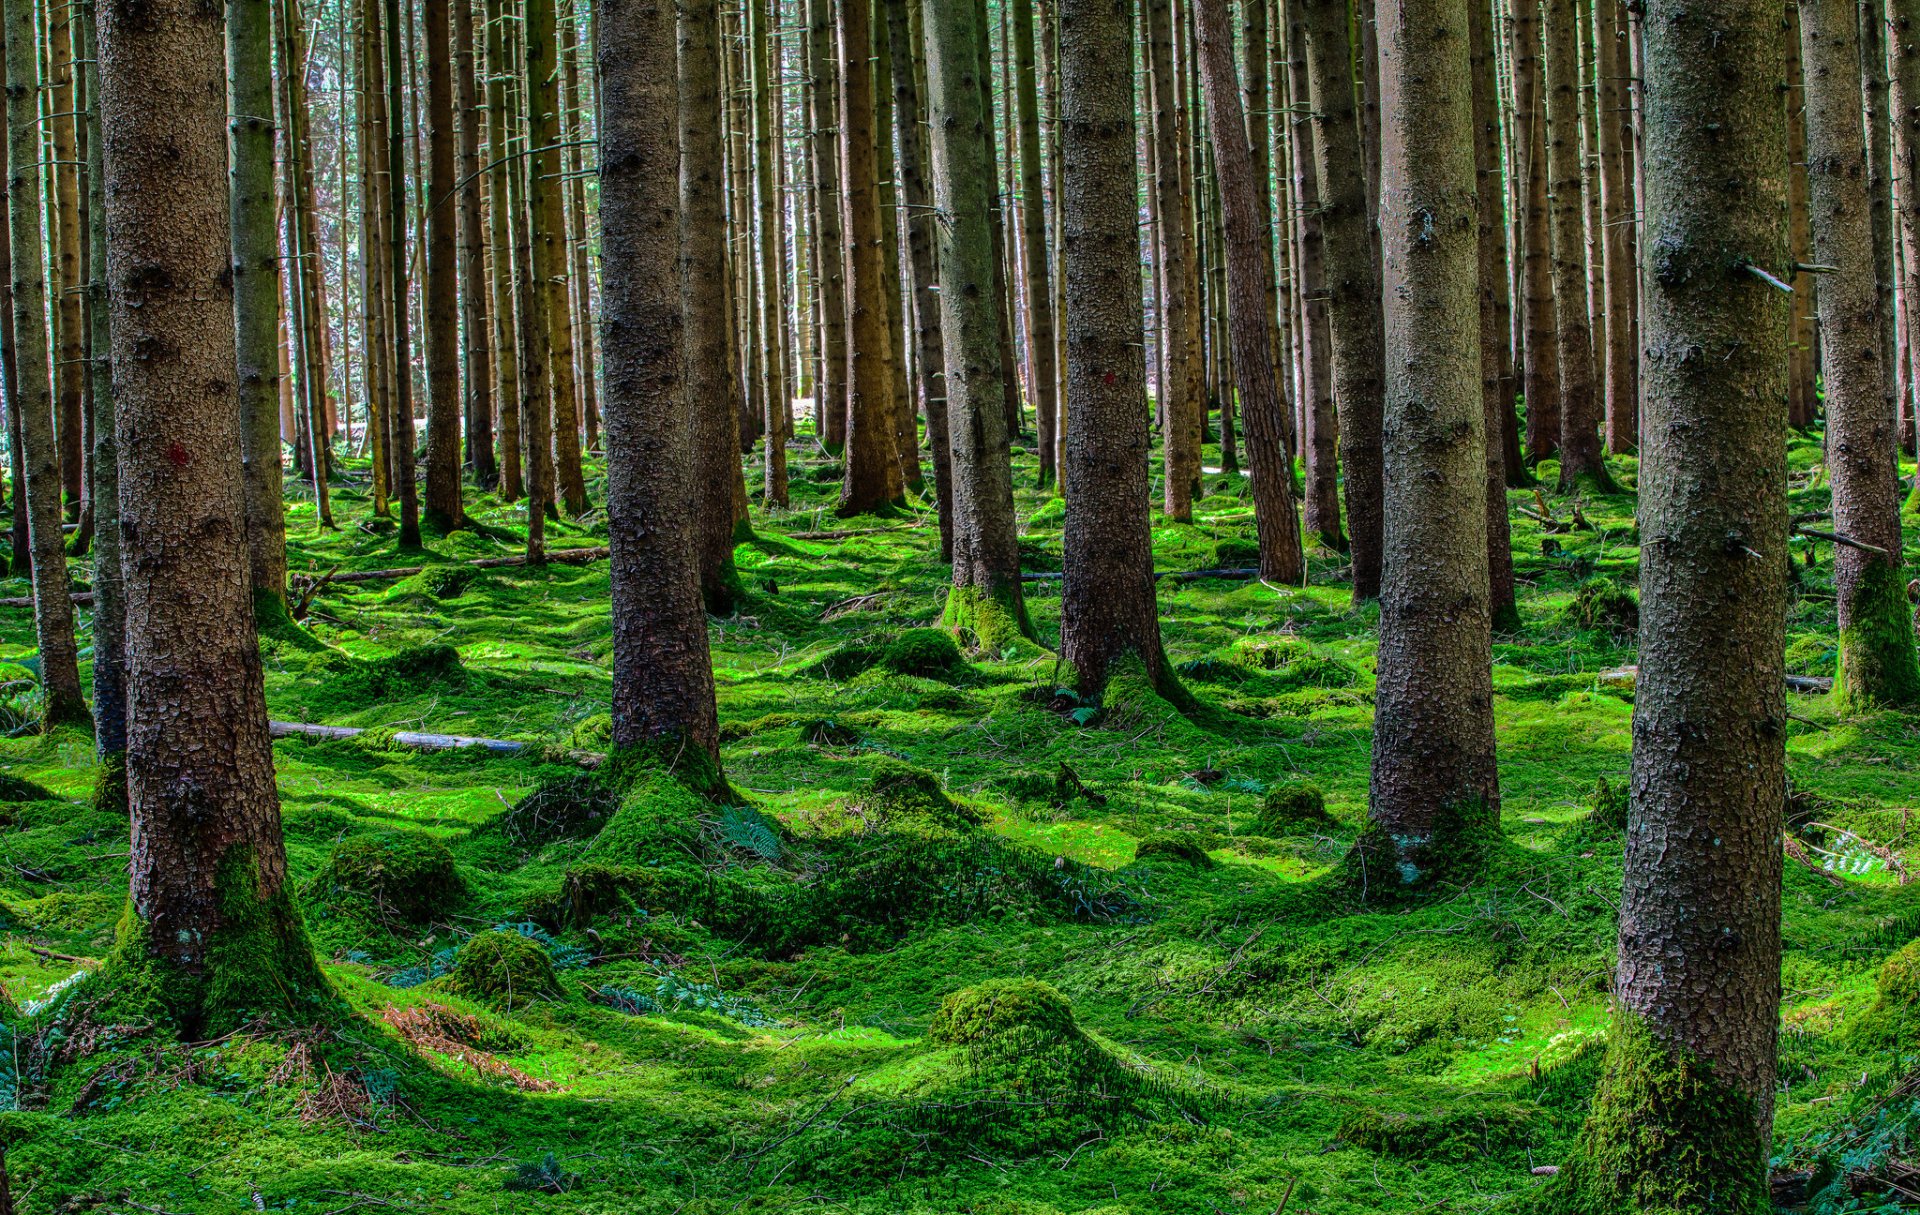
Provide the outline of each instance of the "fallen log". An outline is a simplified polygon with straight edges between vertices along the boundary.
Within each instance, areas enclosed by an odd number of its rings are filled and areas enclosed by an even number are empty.
[[[1155,580],[1168,579],[1183,581],[1206,579],[1243,580],[1259,578],[1258,568],[1219,568],[1187,571],[1161,571],[1154,574]],[[1022,572],[1021,581],[1028,582],[1061,580],[1065,576],[1060,572]]]
[[[32,596],[0,598],[0,607],[14,607],[31,608],[35,604]],[[70,597],[73,604],[83,606],[90,606],[93,601],[93,592],[73,592]]]
[[[508,756],[525,754],[534,745],[519,741],[399,730],[391,736],[396,745],[428,751],[455,750],[478,747],[495,754]],[[325,741],[344,741],[366,733],[366,728],[329,726],[320,724],[271,721],[268,727],[272,738],[302,737]],[[605,757],[599,754],[588,752],[573,752],[569,755],[583,767],[597,767]]]
[[[1826,693],[1832,691],[1833,678],[1788,674],[1784,676],[1785,686],[1792,691],[1807,693]],[[1637,682],[1638,665],[1628,665],[1601,672],[1597,678],[1602,682],[1630,687]]]

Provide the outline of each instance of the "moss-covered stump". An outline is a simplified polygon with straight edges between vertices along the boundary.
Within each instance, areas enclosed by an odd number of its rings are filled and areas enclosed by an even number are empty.
[[[309,886],[308,897],[337,905],[362,903],[378,917],[418,924],[443,915],[465,895],[466,885],[456,868],[453,855],[444,842],[417,832],[394,832],[348,838],[334,848],[325,867]]]
[[[1335,821],[1326,809],[1324,793],[1318,786],[1305,782],[1288,782],[1273,786],[1264,794],[1255,818],[1255,833],[1275,838],[1307,833],[1334,825]]]
[[[596,834],[610,821],[621,802],[619,792],[597,773],[568,773],[541,783],[491,824],[516,845],[532,849],[556,841],[584,838]]]
[[[461,947],[444,982],[449,991],[472,998],[503,1002],[507,1004],[562,997],[563,991],[547,953],[538,943],[515,932],[493,930],[476,934]]]
[[[880,655],[880,664],[892,673],[949,681],[967,673],[969,668],[951,634],[941,629],[919,628],[905,631],[886,644]]]
[[[1153,832],[1146,837],[1136,846],[1135,862],[1152,862],[1157,861],[1181,863],[1200,869],[1212,869],[1214,862],[1205,849],[1188,834],[1180,832]]]
[[[996,656],[1011,653],[1024,641],[1032,641],[1034,631],[1023,600],[1013,591],[994,596],[976,587],[954,587],[949,592],[941,622],[945,628],[971,636],[974,649]]]
[[[877,764],[854,809],[871,829],[967,831],[977,828],[984,818],[970,807],[956,802],[946,793],[937,776],[897,760],[885,759]]]

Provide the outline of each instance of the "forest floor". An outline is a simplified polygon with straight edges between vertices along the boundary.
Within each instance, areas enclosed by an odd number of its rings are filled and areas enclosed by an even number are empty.
[[[1159,583],[1166,645],[1197,701],[1186,714],[1123,677],[1102,712],[1059,691],[1056,656],[1037,644],[954,663],[923,635],[885,643],[939,620],[947,577],[931,515],[836,521],[837,464],[795,446],[793,511],[766,517],[737,552],[747,599],[710,628],[733,807],[708,806],[682,840],[703,886],[654,879],[629,842],[595,835],[611,806],[569,751],[605,749],[611,639],[605,562],[327,586],[312,603],[311,638],[262,643],[273,718],[373,728],[356,740],[275,745],[290,861],[327,974],[358,1017],[308,1034],[249,1032],[184,1047],[148,1027],[90,1022],[86,960],[105,956],[126,896],[127,820],[91,809],[91,740],[74,732],[0,739],[0,769],[59,798],[0,805],[0,978],[21,1007],[0,1089],[13,1192],[20,1212],[644,1212],[725,1215],[740,1211],[1347,1213],[1524,1210],[1569,1148],[1597,1070],[1621,878],[1621,831],[1589,817],[1600,781],[1623,788],[1631,745],[1633,628],[1637,552],[1632,495],[1572,497],[1511,495],[1523,628],[1494,642],[1503,835],[1483,880],[1411,911],[1370,908],[1332,879],[1365,814],[1377,610],[1351,608],[1338,554],[1316,553],[1307,590],[1219,579]],[[1920,787],[1920,717],[1839,717],[1819,694],[1793,694],[1777,1171],[1819,1169],[1811,1211],[1881,1210],[1916,1121],[1914,1058],[1859,1033],[1883,959],[1920,933],[1920,892],[1906,889]],[[318,532],[311,499],[291,503],[288,531],[297,575],[518,553],[524,510],[474,498],[474,527],[407,554],[366,520],[365,468],[351,467],[332,497],[341,530]],[[1241,482],[1214,474],[1191,526],[1155,522],[1157,568],[1174,571],[1251,565],[1252,507]],[[1830,676],[1835,644],[1830,548],[1795,539],[1788,669]],[[1036,490],[1030,453],[1016,470],[1026,569],[1059,570],[1062,503]],[[528,943],[527,957],[499,948],[520,988],[490,997],[449,971],[463,942],[495,928]],[[0,612],[4,712],[32,714],[30,612]],[[526,740],[525,757],[397,748],[392,729]],[[1815,441],[1795,440],[1794,510],[1824,508]],[[548,526],[551,549],[605,544],[602,516]],[[1040,640],[1058,639],[1059,581],[1028,585]],[[1052,986],[1003,985],[935,1020],[950,992],[1017,977]],[[1321,819],[1296,783],[1325,791]],[[901,764],[937,777],[950,803]]]

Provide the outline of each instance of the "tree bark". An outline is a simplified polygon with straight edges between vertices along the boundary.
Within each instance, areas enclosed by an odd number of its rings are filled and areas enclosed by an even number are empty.
[[[1353,598],[1358,602],[1379,597],[1381,587],[1382,535],[1382,286],[1369,216],[1360,126],[1353,101],[1348,7],[1344,0],[1295,0],[1304,26],[1317,174],[1320,191],[1330,322],[1331,355],[1353,572]]]
[[[766,445],[767,495],[769,503],[785,507],[787,500],[785,456],[791,393],[787,380],[783,322],[784,302],[780,290],[780,268],[785,256],[776,215],[783,204],[776,187],[776,158],[782,151],[773,139],[774,104],[779,92],[770,53],[774,37],[768,14],[768,0],[753,0],[748,7],[752,99],[753,177],[758,231],[757,252],[761,289],[755,328],[760,354],[762,425]]]
[[[15,370],[9,409],[18,415],[35,605],[35,625],[44,695],[43,723],[47,726],[87,721],[89,713],[80,684],[64,542],[59,455],[54,428],[53,384],[49,360],[47,288],[42,239],[43,193],[40,164],[37,44],[32,0],[5,0],[8,151],[8,219],[10,235]]]
[[[804,0],[808,29],[808,113],[811,124],[810,155],[813,172],[818,264],[816,279],[819,312],[820,366],[815,389],[816,434],[829,455],[841,455],[846,441],[846,374],[847,370],[846,291],[847,252],[843,228],[839,138],[838,77],[833,0]]]
[[[1306,64],[1306,33],[1300,4],[1288,4],[1287,69],[1294,194],[1292,234],[1298,253],[1300,376],[1303,393],[1301,434],[1307,474],[1305,505],[1306,530],[1326,547],[1343,553],[1349,547],[1341,526],[1337,415],[1332,382],[1331,335],[1324,267],[1324,250],[1312,111]]]
[[[1284,439],[1286,427],[1282,401],[1274,376],[1267,303],[1270,297],[1267,252],[1269,227],[1256,195],[1265,185],[1256,181],[1235,68],[1232,28],[1225,0],[1195,0],[1196,43],[1225,235],[1224,252],[1230,297],[1228,305],[1234,376],[1239,391],[1255,499],[1262,579],[1285,585],[1302,585],[1306,574],[1293,488],[1292,467]]]
[[[491,260],[491,304],[493,344],[495,352],[495,391],[499,403],[500,495],[504,502],[515,502],[524,494],[520,402],[522,392],[517,307],[523,295],[516,285],[515,225],[525,223],[515,198],[519,167],[507,158],[511,155],[509,84],[513,71],[507,54],[505,0],[486,0],[487,126],[488,237]]]
[[[392,345],[393,389],[388,442],[395,457],[393,464],[401,507],[400,546],[420,547],[418,491],[416,481],[412,362],[406,231],[404,123],[400,119],[404,62],[401,49],[399,0],[387,0],[383,34],[386,46],[386,137],[384,199],[386,205],[385,228],[389,258],[385,285],[390,297],[389,322]]]
[[[1549,199],[1539,5],[1532,0],[1517,0],[1513,5],[1513,82],[1516,108],[1514,140],[1522,160],[1516,183],[1525,191],[1518,245],[1523,250],[1522,269],[1523,388],[1526,407],[1526,456],[1529,464],[1553,455],[1560,437],[1560,402],[1559,339],[1554,301],[1552,227]]]
[[[1813,242],[1808,196],[1804,77],[1801,60],[1798,0],[1787,0],[1785,7],[1785,103],[1787,118],[1788,204],[1791,264],[1797,267],[1814,263]],[[1816,382],[1815,277],[1811,272],[1796,269],[1790,282],[1793,287],[1789,371],[1789,424],[1798,428],[1811,428],[1820,409]]]
[[[1064,572],[1062,599],[1062,649],[1084,697],[1099,698],[1116,666],[1137,659],[1156,683],[1174,691],[1162,649],[1152,569],[1148,421],[1136,198],[1139,191],[1132,75],[1115,67],[1133,62],[1132,29],[1126,7],[1101,0],[1058,0],[1062,172],[1059,179],[1063,274],[1067,285],[1067,392],[1074,422],[1066,434]]]
[[[1861,103],[1861,78],[1855,9],[1849,0],[1802,0],[1800,11],[1806,102],[1809,192],[1816,263],[1838,267],[1822,276],[1817,295],[1823,357],[1821,363],[1827,418],[1827,457],[1836,532],[1884,549],[1884,555],[1842,545],[1835,556],[1840,652],[1835,693],[1847,705],[1904,705],[1920,701],[1920,673],[1901,565],[1901,531],[1893,412],[1885,398],[1885,348],[1879,304]]]
[[[1057,474],[1054,449],[1057,414],[1055,351],[1051,255],[1049,250],[1040,135],[1033,0],[1012,0],[1008,11],[1011,27],[1021,189],[1021,241],[1025,295],[1027,380],[1036,415],[1040,487],[1052,486]]]
[[[526,114],[529,145],[526,170],[531,231],[532,276],[536,291],[547,296],[541,318],[548,329],[545,363],[551,413],[544,440],[551,443],[559,504],[570,517],[584,513],[587,503],[580,447],[579,408],[573,370],[573,322],[570,296],[560,137],[556,14],[554,0],[527,0],[524,9]]]
[[[1512,558],[1503,427],[1512,410],[1512,359],[1505,228],[1502,201],[1497,68],[1490,8],[1479,0],[1468,0],[1475,174],[1478,194],[1477,213],[1481,391],[1484,408],[1482,446],[1485,464],[1486,528],[1489,621],[1494,630],[1511,631],[1520,627]]]
[[[54,259],[49,268],[52,285],[55,411],[66,516],[69,521],[81,520],[86,492],[87,458],[85,408],[86,389],[83,248],[86,224],[80,191],[77,110],[73,57],[72,4],[57,1],[45,5],[44,28],[49,76],[46,89],[47,112],[42,119],[50,134],[48,145],[52,207],[48,227],[49,250]]]
[[[1543,0],[1544,25],[1547,146],[1555,324],[1558,346],[1560,421],[1560,487],[1569,491],[1581,486],[1604,490],[1612,488],[1602,455],[1600,432],[1602,404],[1596,385],[1592,336],[1587,299],[1580,124],[1582,110],[1577,59],[1578,17],[1577,0]]]
[[[1469,4],[1475,0],[1402,0],[1380,8],[1379,49],[1384,131],[1381,202],[1387,382],[1384,433],[1387,539],[1382,596],[1369,823],[1350,860],[1367,892],[1420,890],[1475,874],[1498,824],[1487,570],[1485,423],[1479,297],[1480,259],[1475,177]]]
[[[221,10],[186,0],[157,0],[134,14],[117,4],[102,5],[99,48],[107,245],[127,599],[129,734],[127,768],[132,827],[130,908],[111,965],[142,974],[188,1040],[218,1034],[260,1015],[306,1025],[325,1013],[333,998],[312,954],[288,881],[249,584],[231,271],[226,136],[227,86]]]
[[[427,199],[424,292],[427,387],[428,393],[426,491],[423,516],[427,526],[443,534],[464,525],[460,464],[461,434],[459,275],[457,244],[459,213],[455,171],[457,134],[454,121],[454,69],[450,3],[465,6],[470,0],[423,0],[422,17],[427,96]]]
[[[590,222],[586,184],[586,148],[592,141],[588,118],[591,108],[584,102],[580,66],[583,17],[578,8],[570,6],[566,22],[568,37],[561,50],[564,84],[563,101],[566,120],[562,126],[565,148],[567,240],[571,271],[569,284],[573,323],[571,327],[577,365],[576,378],[581,421],[588,450],[598,450],[601,419],[598,396],[593,284],[590,249]]]
[[[596,48],[601,85],[600,184],[603,283],[601,312],[614,634],[613,742],[617,748],[649,747],[697,783],[718,782],[718,724],[692,518],[688,514],[694,460],[693,417],[683,375],[681,249],[686,233],[680,206],[680,102],[672,10],[648,0],[605,0]],[[721,115],[712,111],[698,117],[717,128]]]
[[[1780,986],[1781,829],[1785,787],[1783,661],[1787,530],[1784,414],[1787,320],[1781,297],[1747,268],[1782,266],[1788,255],[1785,200],[1786,141],[1779,85],[1780,11],[1740,0],[1652,0],[1645,23],[1647,244],[1640,505],[1642,532],[1640,661],[1634,718],[1633,773],[1615,987],[1617,1013],[1604,1071],[1575,1156],[1559,1173],[1551,1211],[1656,1210],[1770,1211],[1768,1175]],[[1859,97],[1856,66],[1851,94],[1857,166]],[[1840,0],[1824,6],[1852,21],[1852,5]]]
[[[1638,381],[1635,336],[1639,289],[1632,242],[1635,205],[1629,194],[1628,152],[1633,130],[1625,80],[1627,73],[1624,29],[1613,20],[1617,0],[1591,0],[1595,24],[1598,122],[1605,313],[1607,317],[1605,357],[1605,419],[1607,450],[1615,454],[1630,454],[1638,445]]]
[[[1191,313],[1199,304],[1191,295],[1191,201],[1182,167],[1177,109],[1182,87],[1174,72],[1172,47],[1174,38],[1170,0],[1143,0],[1147,27],[1147,50],[1154,179],[1152,187],[1158,221],[1155,244],[1160,286],[1157,315],[1162,346],[1161,373],[1157,387],[1162,425],[1163,467],[1162,513],[1171,522],[1186,522],[1192,519],[1192,485],[1199,475],[1199,398],[1193,394],[1188,334]]]
[[[473,0],[453,0],[452,20],[456,110],[458,117],[458,226],[461,305],[464,330],[464,398],[465,443],[463,464],[483,491],[498,486],[499,469],[493,448],[497,337],[487,265],[489,229],[482,210],[482,191],[496,173],[484,173],[480,154],[482,129],[488,120],[482,115],[476,67],[476,39],[473,24]]]

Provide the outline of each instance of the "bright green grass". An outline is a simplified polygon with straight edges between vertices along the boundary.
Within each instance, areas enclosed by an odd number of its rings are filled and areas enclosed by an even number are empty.
[[[829,944],[772,958],[662,908],[605,919],[561,943],[614,957],[561,973],[569,999],[502,1010],[383,978],[547,899],[586,842],[552,845],[520,865],[469,835],[565,764],[283,741],[276,749],[292,871],[304,884],[345,835],[415,827],[452,844],[471,895],[430,926],[373,925],[307,899],[332,979],[366,1023],[352,1042],[327,1045],[243,1036],[189,1050],[127,1027],[95,1034],[8,1116],[13,1193],[22,1210],[382,1212],[1089,1211],[1272,1212],[1289,1190],[1292,1213],[1524,1210],[1540,1184],[1530,1167],[1562,1160],[1578,1123],[1604,1035],[1621,848],[1581,824],[1596,779],[1622,780],[1630,762],[1631,695],[1596,677],[1634,659],[1630,640],[1574,629],[1561,615],[1590,572],[1633,582],[1637,550],[1630,495],[1585,501],[1595,531],[1554,536],[1561,552],[1545,557],[1539,523],[1513,514],[1525,632],[1495,641],[1505,841],[1483,883],[1411,912],[1384,914],[1333,896],[1322,882],[1365,816],[1375,618],[1350,608],[1336,554],[1313,554],[1314,587],[1288,591],[1245,582],[1162,583],[1167,652],[1179,664],[1282,635],[1350,668],[1345,687],[1299,688],[1264,672],[1239,684],[1193,681],[1199,712],[1116,711],[1085,726],[1043,704],[1059,675],[1051,655],[980,663],[955,685],[869,673],[838,683],[797,674],[834,647],[937,621],[945,588],[930,516],[836,522],[833,474],[796,451],[793,512],[754,519],[760,538],[738,549],[747,606],[710,629],[732,785],[801,835],[830,828],[883,756],[933,771],[1009,842],[1119,873],[1145,906],[1119,923],[1015,914],[911,932],[890,948],[855,952]],[[610,699],[607,571],[600,566],[487,570],[462,597],[441,602],[386,582],[329,588],[315,605],[314,636],[360,659],[434,642],[457,646],[467,677],[382,700],[358,698],[299,649],[267,647],[267,697],[276,718],[579,745]],[[1907,1062],[1848,1033],[1873,999],[1873,971],[1920,924],[1920,902],[1867,846],[1821,833],[1839,876],[1788,862],[1779,1143],[1783,1166],[1885,1093]],[[1166,1101],[1084,1137],[1025,1150],[942,1123],[927,1096],[959,1063],[923,1036],[943,994],[990,977],[1041,977],[1065,994],[1097,1047],[1149,1079]],[[125,894],[126,825],[78,806],[20,817],[0,835],[0,897],[8,915],[0,975],[15,1000],[31,1000],[78,968],[28,950],[100,957]],[[1903,856],[1920,785],[1920,719],[1892,714],[1841,720],[1817,697],[1793,696],[1789,761],[1796,789],[1824,802],[1815,817]],[[364,481],[334,487],[340,532],[317,533],[310,503],[295,501],[288,518],[296,572],[417,564],[387,533],[368,532]],[[547,1091],[522,1091],[442,1053],[422,1060],[388,1029],[382,1013],[434,1003],[482,1018],[493,1055]],[[1205,568],[1218,541],[1252,538],[1249,500],[1216,475],[1192,525],[1155,524],[1160,569]],[[628,1015],[586,1000],[585,986],[655,991],[649,958],[760,1013]],[[79,803],[92,787],[90,743],[65,734],[0,740],[0,765]],[[1320,784],[1338,829],[1279,841],[1248,836],[1261,791],[1290,778]],[[1823,547],[1791,608],[1797,671],[1832,673],[1831,553]],[[514,552],[525,512],[476,498],[477,531],[430,541],[429,562]],[[1029,568],[1059,568],[1059,507],[1024,487],[1018,502]],[[1217,865],[1127,865],[1151,830],[1195,831]],[[1063,762],[1106,800],[1055,807],[1010,794],[1019,773],[1051,778]],[[301,1112],[336,1061],[373,1100],[352,1121]],[[1043,640],[1058,637],[1059,583],[1031,584],[1030,608]],[[598,514],[547,529],[551,548],[605,543]],[[0,663],[32,651],[27,612],[0,617]],[[578,1181],[560,1195],[503,1188],[516,1169],[535,1174]],[[809,745],[800,725],[831,718],[856,741]],[[1824,490],[1797,484],[1795,510],[1824,506]],[[800,533],[849,528],[873,534],[811,541]]]

